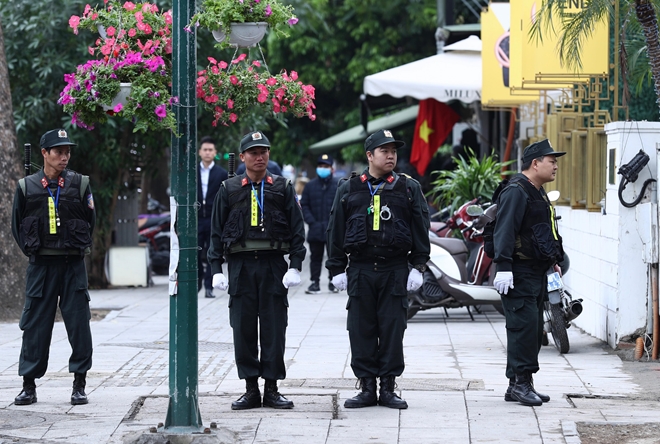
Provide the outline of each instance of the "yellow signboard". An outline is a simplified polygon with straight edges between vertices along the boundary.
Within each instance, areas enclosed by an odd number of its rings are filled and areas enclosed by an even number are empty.
[[[482,87],[481,100],[483,106],[512,106],[537,100],[538,92],[526,91],[524,95],[512,95],[510,78],[511,66],[509,53],[511,48],[510,41],[509,26],[511,14],[509,3],[490,3],[489,7],[481,12],[482,63]]]
[[[590,75],[602,75],[608,73],[609,53],[608,19],[604,20],[595,27],[591,36],[585,39],[580,51],[582,68],[576,71],[560,61],[558,46],[560,27],[563,19],[557,15],[552,21],[556,30],[550,29],[546,31],[543,24],[542,41],[530,36],[530,30],[535,19],[536,14],[542,4],[542,0],[510,0],[511,14],[510,47],[510,81],[512,86],[519,87],[534,81],[537,74],[551,82],[553,75],[562,82],[586,80]],[[566,14],[573,14],[578,12],[589,3],[584,0],[571,0],[567,2]],[[549,89],[553,89],[551,85],[540,85]]]

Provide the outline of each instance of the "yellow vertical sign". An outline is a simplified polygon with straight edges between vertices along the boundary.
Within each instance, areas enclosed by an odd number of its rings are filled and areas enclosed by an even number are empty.
[[[512,86],[510,78],[512,46],[510,40],[510,26],[511,8],[509,3],[490,3],[488,8],[481,11],[482,63],[482,104],[488,106],[514,105],[533,101],[538,99],[538,93],[534,92],[513,96],[510,87]]]
[[[534,81],[536,74],[540,74],[550,79],[553,74],[574,75],[574,80],[583,79],[591,75],[607,73],[609,61],[609,34],[608,30],[609,22],[605,19],[595,27],[591,35],[585,39],[581,47],[580,54],[582,62],[582,68],[578,70],[571,69],[560,61],[558,48],[560,28],[563,19],[558,15],[553,16],[554,30],[550,29],[546,31],[543,24],[542,41],[530,36],[530,31],[543,0],[510,0],[511,10],[511,29],[510,36],[511,46],[517,48],[511,51],[511,62],[510,78],[513,86],[522,86],[524,79],[525,83]],[[564,13],[568,15],[574,14],[586,7],[587,2],[582,0],[569,0]],[[548,89],[552,89],[552,85],[548,85]]]

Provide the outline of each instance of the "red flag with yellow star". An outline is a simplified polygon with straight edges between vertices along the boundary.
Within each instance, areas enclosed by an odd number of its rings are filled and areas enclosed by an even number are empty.
[[[445,104],[432,99],[419,101],[419,108],[413,140],[410,159],[410,163],[415,166],[419,174],[423,176],[433,156],[452,130],[454,124],[458,122],[460,118],[458,114]]]

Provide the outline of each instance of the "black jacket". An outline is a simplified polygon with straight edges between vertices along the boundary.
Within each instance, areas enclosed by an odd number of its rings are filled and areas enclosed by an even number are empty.
[[[329,220],[330,212],[337,189],[337,180],[333,176],[323,179],[317,177],[305,185],[301,200],[301,206],[305,222],[309,225],[308,235],[307,238],[308,242],[326,242],[326,232]]]
[[[228,178],[228,174],[226,170],[217,164],[214,164],[209,173],[209,179],[207,193],[205,200],[202,192],[201,175],[200,167],[198,162],[197,175],[197,192],[198,200],[201,205],[198,214],[199,218],[210,218],[212,213],[213,202],[222,182]]]

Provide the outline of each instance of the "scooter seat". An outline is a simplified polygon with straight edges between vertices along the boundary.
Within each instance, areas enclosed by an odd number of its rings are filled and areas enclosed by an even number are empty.
[[[467,252],[467,248],[463,240],[454,238],[430,237],[430,242],[435,244],[443,248],[449,252],[452,256]]]

